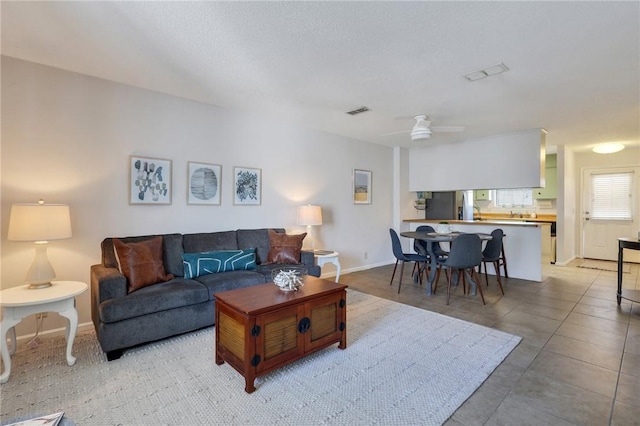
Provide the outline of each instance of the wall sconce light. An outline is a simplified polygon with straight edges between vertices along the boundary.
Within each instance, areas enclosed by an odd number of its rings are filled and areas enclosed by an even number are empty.
[[[298,207],[297,218],[297,224],[302,225],[307,227],[307,235],[311,241],[311,246],[312,250],[315,250],[315,239],[312,233],[312,227],[322,225],[322,213],[320,205],[315,205],[307,204],[309,205],[300,206]]]
[[[8,234],[8,239],[14,241],[30,241],[34,242],[36,255],[26,277],[26,281],[30,289],[45,288],[51,286],[51,280],[55,278],[55,273],[47,255],[47,241],[72,238],[69,205],[45,204],[42,199],[36,204],[13,204],[11,209]]]

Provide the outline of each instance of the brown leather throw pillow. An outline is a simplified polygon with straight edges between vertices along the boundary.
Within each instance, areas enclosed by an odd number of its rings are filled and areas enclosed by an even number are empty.
[[[163,241],[161,235],[147,240],[139,242],[125,243],[117,239],[113,239],[113,243],[120,265],[123,275],[128,279],[128,294],[143,287],[173,279],[174,276],[166,273],[163,263],[162,243]]]
[[[301,252],[304,239],[308,233],[304,233],[295,235],[289,235],[285,233],[279,233],[269,229],[270,247],[268,255],[267,263],[290,264],[299,264],[301,261]]]

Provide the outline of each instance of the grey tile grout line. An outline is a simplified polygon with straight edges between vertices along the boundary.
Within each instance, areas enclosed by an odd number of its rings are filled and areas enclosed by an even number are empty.
[[[636,302],[631,302],[629,309],[629,314],[627,318],[627,327],[623,346],[616,380],[616,384],[613,398],[610,412],[608,425],[611,426],[612,424],[618,392],[620,381],[620,377],[622,373],[622,366],[624,361],[625,351],[627,345],[627,341],[629,337],[630,327],[631,321],[631,317],[633,310],[633,304]],[[619,304],[618,310],[622,311],[623,307]]]

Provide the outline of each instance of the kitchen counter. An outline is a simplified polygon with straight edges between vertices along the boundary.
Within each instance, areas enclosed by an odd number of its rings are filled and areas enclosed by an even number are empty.
[[[502,228],[506,236],[503,241],[508,267],[509,277],[540,282],[547,278],[551,262],[551,223],[546,221],[532,222],[526,222],[522,219],[513,218],[517,220],[449,220],[427,219],[404,219],[404,230],[414,231],[419,225],[428,225],[434,227],[440,222],[448,222],[455,231],[489,233],[497,228]],[[495,274],[493,267],[489,263],[487,272]],[[410,239],[404,239],[410,248],[414,246]]]
[[[452,225],[477,225],[481,224],[486,225],[514,226],[535,227],[545,224],[549,225],[549,222],[544,220],[526,219],[515,218],[513,219],[499,219],[463,220],[441,219],[404,219],[403,222],[408,223],[431,224],[435,223],[446,222]]]

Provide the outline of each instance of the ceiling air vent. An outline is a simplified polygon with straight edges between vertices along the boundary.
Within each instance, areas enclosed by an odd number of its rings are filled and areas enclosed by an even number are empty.
[[[369,109],[365,106],[361,106],[363,107],[360,107],[351,111],[348,111],[347,114],[351,115],[355,115],[369,111]]]
[[[503,63],[498,63],[500,64],[493,65],[485,68],[481,70],[475,71],[464,76],[467,80],[472,81],[480,80],[481,79],[498,74],[508,71],[510,69]]]

